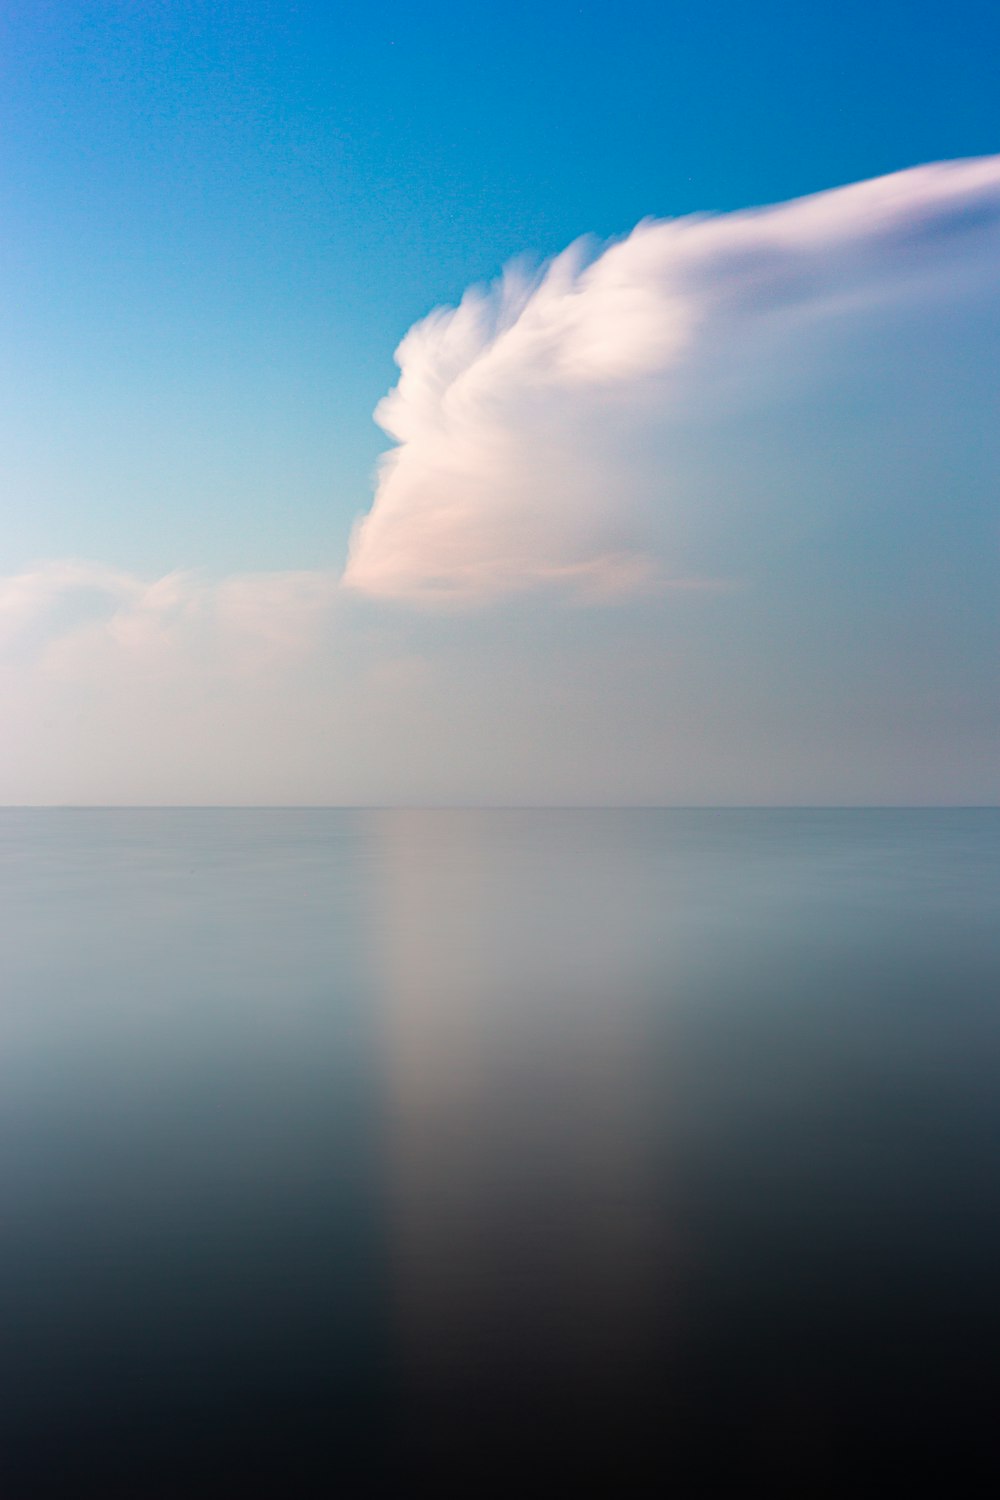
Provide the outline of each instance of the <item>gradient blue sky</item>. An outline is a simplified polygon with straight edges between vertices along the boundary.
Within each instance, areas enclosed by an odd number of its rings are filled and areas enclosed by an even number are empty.
[[[149,581],[185,569],[219,580],[261,571],[341,573],[353,520],[371,505],[373,464],[389,442],[371,417],[397,375],[392,353],[411,324],[524,254],[537,264],[582,235],[625,236],[639,220],[770,204],[930,162],[987,155],[1000,147],[1000,12],[995,4],[562,4],[466,4],[94,3],[5,0],[0,12],[0,306],[0,574],[17,580],[43,559],[79,559]],[[753,590],[768,570],[731,517],[689,551],[719,602],[682,623],[658,604],[568,615],[536,600],[460,624],[391,604],[330,628],[389,688],[354,683],[316,726],[323,662],[284,677],[202,735],[233,748],[201,773],[176,750],[193,725],[193,698],[160,696],[151,743],[125,738],[150,774],[128,777],[106,747],[121,744],[128,685],[112,707],[93,696],[86,670],[16,657],[6,753],[0,745],[0,801],[119,801],[197,800],[993,800],[996,460],[997,291],[990,245],[940,276],[965,288],[952,302],[931,291],[919,316],[881,314],[841,351],[807,358],[826,372],[800,401],[780,348],[745,379],[772,397],[726,409],[706,446],[718,462],[710,481],[697,443],[706,410],[671,415],[676,491],[746,487],[749,506],[782,486],[827,484],[833,495],[821,529],[783,525],[781,547],[799,558],[776,615]],[[887,616],[897,622],[896,683],[914,678],[913,694],[866,740],[864,692],[883,702],[862,637]],[[793,707],[826,683],[858,712],[856,730],[817,772],[823,711],[804,729]],[[649,706],[688,632],[691,671],[717,695],[662,718]],[[559,785],[566,754],[551,707],[574,681],[581,772]],[[253,732],[254,716],[289,728],[251,775],[237,749]],[[358,721],[412,738],[417,769],[379,758]],[[885,507],[858,526],[850,521],[861,477],[883,468]],[[722,736],[752,739],[753,776],[713,759]],[[342,738],[304,771],[296,735]],[[417,696],[397,720],[380,703],[403,679]],[[940,628],[919,646],[920,620],[938,595]],[[645,661],[632,690],[613,662]],[[932,557],[946,557],[949,577],[927,579]],[[853,627],[836,602],[856,590]],[[903,746],[919,761],[892,779]],[[503,703],[504,732],[490,718],[489,702]],[[439,698],[415,685],[445,676]],[[960,713],[944,687],[962,683]],[[888,576],[882,594],[855,587]]]

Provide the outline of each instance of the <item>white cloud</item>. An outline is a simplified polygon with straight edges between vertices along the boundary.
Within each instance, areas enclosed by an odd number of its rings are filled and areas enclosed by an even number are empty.
[[[809,370],[802,342],[905,298],[925,301],[992,248],[995,263],[1000,206],[1000,157],[927,166],[766,209],[641,225],[591,259],[581,243],[532,274],[515,265],[493,287],[470,289],[457,308],[437,310],[410,330],[398,349],[399,383],[377,408],[376,418],[398,445],[383,459],[371,512],[355,526],[344,583],[371,596],[434,605],[468,605],[551,584],[584,598],[600,599],[699,579],[671,489],[671,440],[678,424],[771,380],[784,360],[791,382]]]
[[[398,445],[385,463],[372,510],[356,531],[345,583],[330,569],[237,574],[217,581],[189,571],[149,578],[97,563],[57,560],[0,580],[0,802],[504,802],[997,800],[997,356],[1000,334],[1000,159],[930,167],[755,213],[645,225],[598,256],[578,247],[532,276],[522,269],[416,326],[402,346],[400,384],[379,409]],[[614,611],[548,608],[551,597],[640,602]],[[454,610],[534,590],[540,597],[452,619]],[[363,596],[431,607],[375,608]],[[749,586],[709,595],[723,579]]]

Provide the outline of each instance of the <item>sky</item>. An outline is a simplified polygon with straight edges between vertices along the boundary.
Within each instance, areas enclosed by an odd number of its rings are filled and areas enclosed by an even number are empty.
[[[1000,14],[994,5],[606,4],[320,4],[2,0],[0,21],[0,804],[995,803],[1000,792],[1000,376]]]

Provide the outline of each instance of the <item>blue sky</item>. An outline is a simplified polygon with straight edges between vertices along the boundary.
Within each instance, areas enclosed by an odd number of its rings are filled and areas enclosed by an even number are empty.
[[[0,362],[0,574],[17,581],[42,561],[71,559],[149,582],[185,570],[216,581],[258,573],[340,576],[353,523],[372,503],[374,461],[390,442],[371,414],[398,376],[392,353],[411,325],[522,256],[534,267],[582,236],[623,237],[641,220],[771,204],[931,162],[989,155],[1000,144],[1000,16],[995,5],[607,4],[512,4],[44,3],[7,0],[0,16],[0,300],[4,329]],[[571,619],[534,598],[490,622],[439,620],[386,595],[384,552],[361,578],[376,599],[329,628],[353,658],[414,683],[459,651],[437,721],[425,730],[427,774],[354,774],[371,755],[362,734],[326,781],[320,764],[302,781],[250,776],[233,800],[391,799],[533,797],[518,736],[545,743],[547,699],[595,673],[596,709],[620,727],[648,700],[656,656],[690,630],[694,660],[724,683],[743,632],[710,644],[739,597],[758,624],[763,685],[746,722],[774,726],[782,765],[798,731],[773,673],[775,624],[761,626],[758,583],[779,554],[798,557],[797,580],[782,580],[783,609],[804,612],[803,642],[824,640],[814,579],[890,579],[877,601],[860,590],[857,620],[897,619],[903,677],[916,671],[919,600],[940,598],[935,650],[942,679],[968,681],[964,701],[977,748],[966,771],[940,746],[932,770],[900,779],[900,798],[986,798],[993,629],[996,444],[983,435],[994,407],[997,307],[995,239],[942,262],[898,317],[894,291],[870,322],[839,339],[821,329],[800,345],[775,327],[727,410],[704,375],[701,402],[634,425],[628,458],[607,445],[593,462],[608,497],[619,484],[659,504],[634,455],[645,451],[676,503],[670,535],[692,538],[695,495],[746,492],[678,561],[716,600],[716,624],[665,619],[662,604],[623,603],[614,617],[581,598]],[[116,714],[43,661],[29,681],[21,658],[13,698],[24,710],[5,800],[117,800],[108,779],[29,775],[44,722],[82,723],[89,765],[121,730]],[[502,775],[482,747],[497,742],[485,707],[462,753],[482,774],[449,774],[441,740],[464,681],[522,680],[507,654],[524,634],[551,663],[519,700],[538,705],[511,733]],[[592,723],[595,768],[572,797],[714,800],[712,779],[656,777],[667,726],[651,729],[640,767],[614,782],[615,733]],[[507,591],[512,570],[595,583],[578,517],[565,559],[550,528],[494,566],[464,533],[455,543],[465,578]],[[175,780],[166,753],[161,777],[135,781],[125,800],[225,800],[231,761]],[[789,800],[866,797],[864,724],[841,754],[858,759],[856,778],[810,777],[808,753],[791,778]],[[631,698],[595,665],[623,650],[623,632],[652,674]],[[845,632],[824,669],[858,707],[862,646]],[[743,518],[780,491],[784,519],[766,560]],[[77,574],[41,590],[58,620],[90,618]],[[831,491],[822,524],[791,519],[794,484]],[[719,771],[718,798],[784,800],[766,777],[740,784]],[[647,558],[638,510],[608,543],[608,556]],[[897,733],[910,739],[929,694],[924,656]],[[330,715],[379,718],[368,688],[356,686]],[[852,496],[881,465],[883,502],[861,520]],[[402,593],[426,590],[427,564],[408,553]],[[102,575],[86,595],[133,599],[134,587]],[[577,482],[544,455],[546,493]],[[167,744],[191,708],[185,698],[157,733]],[[869,777],[872,798],[894,800],[890,773]],[[701,754],[689,704],[683,765]],[[508,404],[506,437],[536,442]],[[537,796],[560,800],[554,768],[539,777]],[[952,581],[924,577],[931,557],[948,558]],[[629,561],[600,576],[613,589],[634,576]],[[244,704],[228,725],[234,746],[253,712]],[[269,719],[280,709],[273,684],[255,710]],[[649,390],[628,386],[631,411],[648,410]],[[291,745],[299,718],[279,691]],[[614,531],[595,509],[587,537]],[[510,485],[542,485],[519,467]]]
[[[139,568],[301,566],[342,557],[349,520],[368,503],[370,466],[384,441],[371,422],[372,407],[393,379],[392,350],[412,321],[522,253],[548,256],[583,234],[620,235],[642,218],[771,202],[935,159],[989,153],[1000,140],[995,61],[1000,45],[996,6],[730,4],[467,4],[97,3],[6,1],[0,41],[3,51],[4,441],[14,473],[0,544],[4,568],[68,550]]]

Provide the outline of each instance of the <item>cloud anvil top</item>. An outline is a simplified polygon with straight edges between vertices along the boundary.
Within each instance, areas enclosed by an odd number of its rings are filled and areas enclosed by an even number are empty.
[[[377,409],[377,420],[398,445],[383,461],[372,511],[355,528],[344,582],[373,595],[428,603],[476,601],[552,583],[597,599],[684,580],[685,558],[672,557],[664,536],[670,521],[671,420],[681,419],[698,390],[702,414],[709,411],[720,372],[731,381],[735,361],[749,386],[762,377],[746,347],[801,360],[832,318],[862,324],[898,297],[919,304],[999,241],[1000,157],[932,165],[755,211],[642,224],[596,255],[579,243],[531,276],[516,265],[492,288],[470,290],[455,309],[438,310],[411,330],[397,351],[401,379]]]

